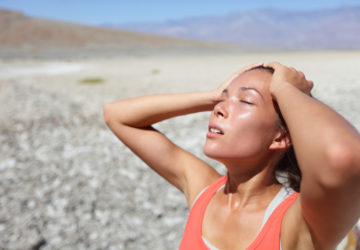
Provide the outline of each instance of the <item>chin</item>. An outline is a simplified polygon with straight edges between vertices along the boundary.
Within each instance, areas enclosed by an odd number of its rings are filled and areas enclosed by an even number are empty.
[[[224,164],[229,162],[230,161],[238,162],[247,161],[250,159],[255,159],[262,155],[263,155],[261,151],[251,150],[248,148],[244,148],[224,147],[219,147],[219,145],[208,144],[204,144],[203,151],[206,156],[212,159]]]
[[[221,151],[214,149],[216,148],[210,148],[205,145],[203,149],[204,154],[208,157],[214,160],[216,160],[220,162],[222,162],[222,159],[228,158],[226,157],[228,156],[224,155],[224,152],[219,152]]]
[[[213,158],[213,154],[214,152],[212,151],[216,151],[214,149],[210,149],[208,145],[207,146],[206,142],[203,148],[203,151],[206,156],[210,158]]]

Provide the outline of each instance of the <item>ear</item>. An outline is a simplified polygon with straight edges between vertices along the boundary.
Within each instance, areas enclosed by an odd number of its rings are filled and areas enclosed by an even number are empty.
[[[270,150],[285,149],[291,146],[292,143],[291,142],[290,134],[286,131],[279,131],[273,141],[269,147]]]

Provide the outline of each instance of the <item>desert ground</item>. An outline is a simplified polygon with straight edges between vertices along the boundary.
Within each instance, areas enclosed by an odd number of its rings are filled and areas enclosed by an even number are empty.
[[[180,192],[161,179],[115,138],[103,121],[102,110],[104,104],[120,99],[149,94],[197,91],[214,88],[238,69],[251,63],[277,61],[294,67],[304,72],[307,78],[314,81],[313,95],[337,111],[360,130],[360,51],[310,51],[296,52],[182,55],[147,55],[67,59],[18,59],[4,58],[0,59],[0,221],[0,249],[177,249],[181,239],[188,212],[185,200]],[[210,163],[220,172],[224,172],[223,167],[204,156],[202,149],[207,129],[208,112],[170,119],[155,126],[163,132],[176,143]]]

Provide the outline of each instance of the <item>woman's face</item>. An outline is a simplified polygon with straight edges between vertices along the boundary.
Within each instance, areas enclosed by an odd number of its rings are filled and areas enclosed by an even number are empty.
[[[267,153],[275,137],[279,133],[278,116],[274,107],[269,88],[272,75],[268,72],[264,70],[253,70],[242,74],[232,81],[228,88],[223,91],[220,101],[215,106],[213,111],[210,116],[209,129],[204,149],[204,153],[208,156],[219,161],[232,159],[237,160],[255,160]]]

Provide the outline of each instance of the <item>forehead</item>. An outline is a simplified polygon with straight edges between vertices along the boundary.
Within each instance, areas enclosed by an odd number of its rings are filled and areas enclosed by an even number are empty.
[[[264,70],[251,70],[253,71],[248,71],[241,74],[233,80],[229,86],[228,85],[228,89],[238,89],[242,87],[249,87],[257,89],[260,92],[265,95],[270,94],[269,87],[272,76],[272,74]]]

